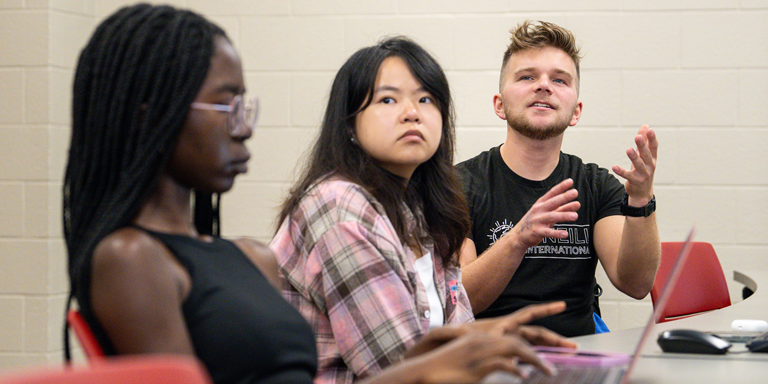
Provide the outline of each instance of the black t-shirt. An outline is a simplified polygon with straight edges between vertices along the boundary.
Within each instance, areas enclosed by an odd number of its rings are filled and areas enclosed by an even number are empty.
[[[565,312],[533,322],[567,337],[594,333],[593,308],[593,281],[598,260],[593,243],[594,224],[605,216],[620,215],[620,204],[624,191],[623,185],[605,169],[593,164],[585,164],[576,156],[561,153],[558,165],[550,176],[541,181],[528,180],[514,173],[503,161],[499,147],[495,147],[457,165],[459,173],[468,202],[472,225],[470,237],[474,242],[479,256],[517,223],[540,197],[557,184],[567,178],[572,178],[579,193],[578,200],[581,205],[577,222],[556,223],[555,228],[569,231],[568,239],[545,238],[539,245],[530,248],[502,294],[485,310],[478,314],[476,318],[493,317],[507,314],[530,304],[562,300],[568,304]]]

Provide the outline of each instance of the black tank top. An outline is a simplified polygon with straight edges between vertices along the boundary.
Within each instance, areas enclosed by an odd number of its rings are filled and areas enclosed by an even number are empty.
[[[312,383],[317,367],[317,353],[312,329],[299,312],[286,302],[247,256],[232,242],[216,237],[210,243],[186,236],[159,233],[142,229],[164,243],[191,275],[192,289],[182,307],[185,320],[197,355],[206,366],[216,383]]]

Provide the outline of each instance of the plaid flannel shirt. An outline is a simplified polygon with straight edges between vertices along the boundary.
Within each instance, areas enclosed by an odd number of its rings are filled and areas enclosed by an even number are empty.
[[[386,367],[401,360],[403,353],[429,330],[429,306],[426,292],[414,267],[415,256],[412,250],[401,242],[380,204],[359,185],[335,178],[317,184],[301,201],[297,210],[283,222],[269,247],[275,252],[283,277],[282,295],[297,308],[313,327],[318,347],[319,365],[315,383],[351,383],[357,379],[376,374]],[[434,264],[434,280],[441,298],[446,323],[465,323],[474,319],[469,301],[460,280],[459,267],[444,267],[441,258],[430,249]]]

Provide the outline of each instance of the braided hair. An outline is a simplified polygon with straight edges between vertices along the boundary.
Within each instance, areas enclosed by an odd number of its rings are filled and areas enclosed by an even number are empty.
[[[225,36],[224,31],[196,13],[171,7],[139,4],[122,8],[101,23],[80,55],[73,85],[72,132],[63,190],[63,225],[68,254],[68,267],[70,282],[70,298],[75,297],[86,320],[93,326],[97,324],[90,310],[90,278],[92,255],[97,244],[107,235],[130,222],[153,188],[160,172],[170,157],[189,109],[206,76],[214,50],[214,37]],[[106,345],[103,333],[99,340]],[[68,348],[68,336],[64,343]]]

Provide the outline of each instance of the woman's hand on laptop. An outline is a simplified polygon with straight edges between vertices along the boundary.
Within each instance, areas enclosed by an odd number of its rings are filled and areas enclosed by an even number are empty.
[[[489,332],[474,330],[466,324],[439,327],[431,331],[405,353],[405,362],[392,367],[389,373],[396,374],[400,370],[408,370],[408,382],[431,383],[452,383],[477,382],[487,375],[495,371],[504,371],[517,376],[527,376],[530,370],[522,368],[519,364],[526,363],[550,375],[557,374],[554,366],[539,355],[524,338],[515,334],[496,334]],[[399,377],[398,382],[403,382]]]
[[[432,350],[463,335],[470,333],[483,333],[497,336],[502,335],[514,335],[526,340],[529,344],[571,348],[575,348],[579,346],[574,342],[549,330],[542,327],[524,325],[534,320],[562,312],[565,308],[565,302],[557,302],[527,306],[508,315],[495,318],[478,320],[470,323],[448,325],[433,329],[414,345],[405,352],[405,358],[413,357]]]
[[[478,320],[467,325],[478,330],[498,334],[514,334],[523,338],[533,345],[541,345],[574,348],[579,347],[576,343],[562,336],[543,327],[525,325],[534,320],[560,313],[565,310],[566,304],[562,301],[549,303],[532,305],[527,306],[507,315],[494,318]]]

